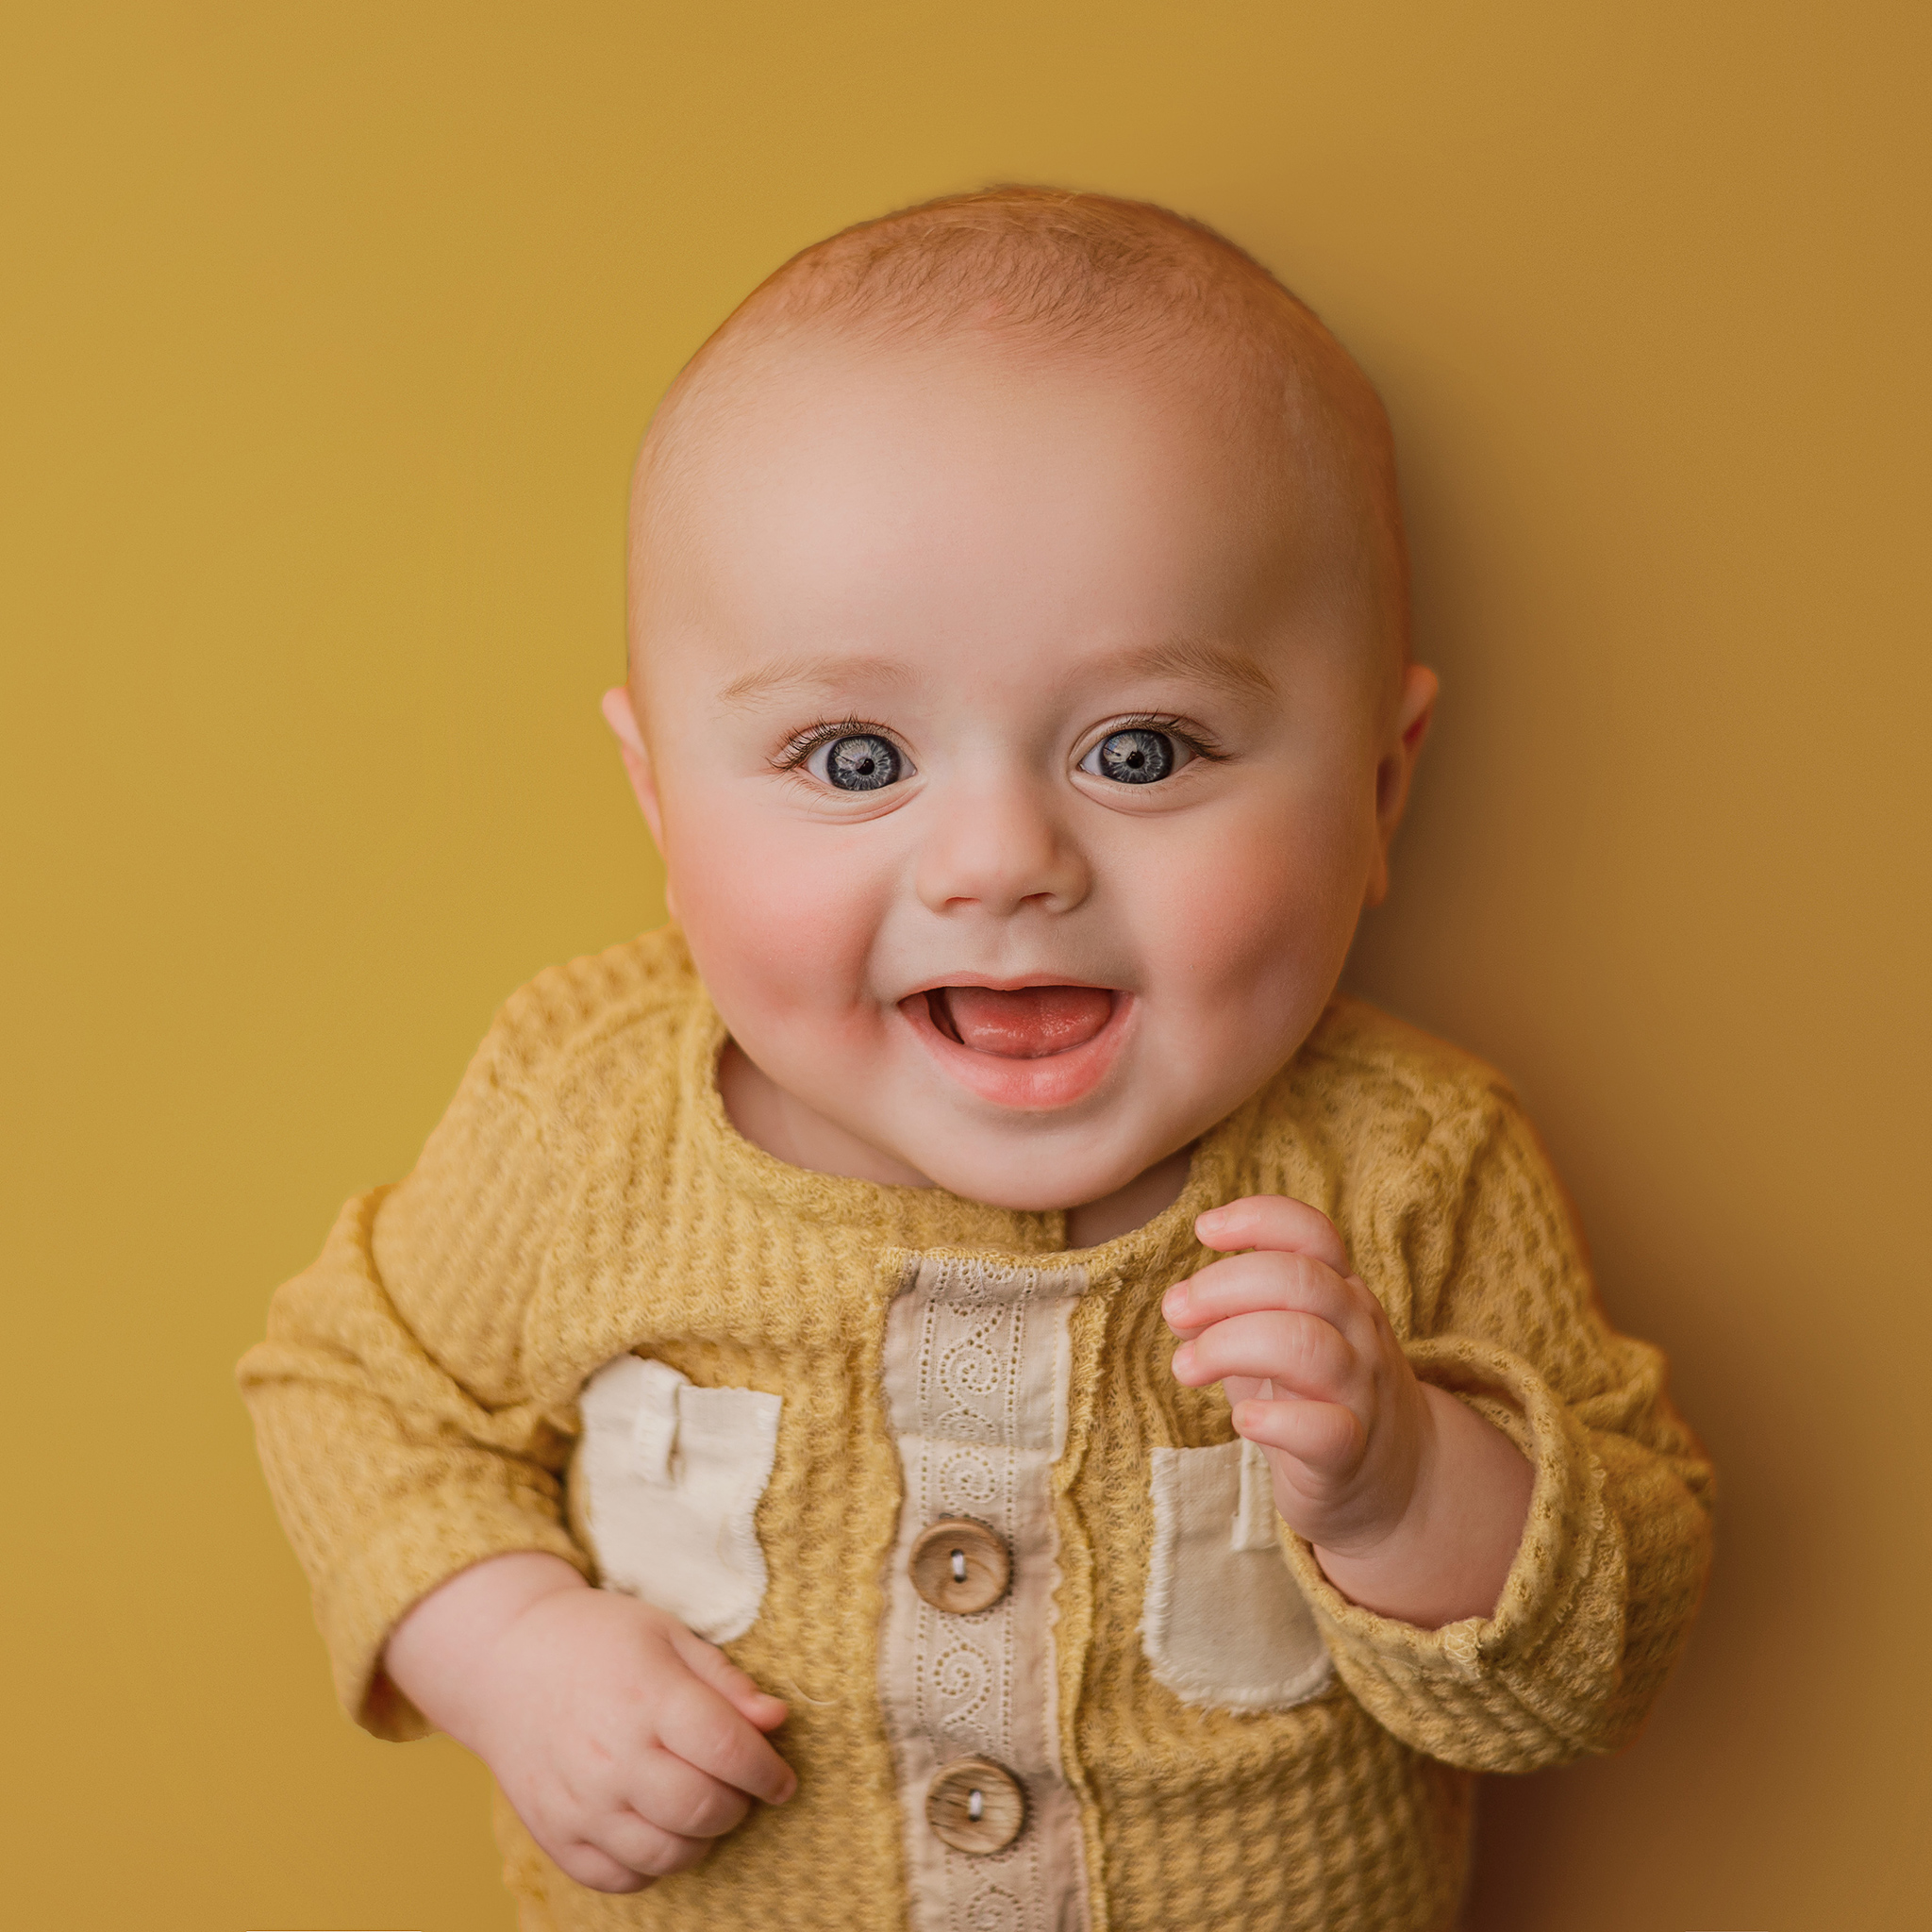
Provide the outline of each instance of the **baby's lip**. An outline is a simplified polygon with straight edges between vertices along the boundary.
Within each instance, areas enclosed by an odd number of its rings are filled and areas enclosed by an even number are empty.
[[[1123,1045],[1136,1001],[1124,991],[1046,973],[996,978],[961,974],[934,982],[902,998],[898,1008],[921,1043],[947,1074],[977,1096],[1001,1106],[1034,1111],[1062,1108],[1082,1099],[1100,1084]]]
[[[1012,991],[1037,988],[1064,986],[1112,992],[1120,989],[1077,975],[1053,971],[1033,972],[1003,976],[964,971],[937,975],[918,983],[902,995],[902,1000],[953,988],[974,988],[998,991]]]

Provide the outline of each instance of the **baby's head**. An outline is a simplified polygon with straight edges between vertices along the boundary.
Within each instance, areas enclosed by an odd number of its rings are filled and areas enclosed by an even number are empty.
[[[733,1041],[724,1072],[727,1103],[751,1137],[801,1164],[1029,1209],[1076,1207],[1128,1190],[1239,1106],[1295,1053],[1334,990],[1359,912],[1386,889],[1386,857],[1436,687],[1407,658],[1405,565],[1388,426],[1370,384],[1311,313],[1230,243],[1162,209],[1087,195],[1008,189],[918,208],[840,234],[789,262],[728,318],[671,389],[640,458],[631,528],[631,679],[606,703],[666,864],[672,904]]]

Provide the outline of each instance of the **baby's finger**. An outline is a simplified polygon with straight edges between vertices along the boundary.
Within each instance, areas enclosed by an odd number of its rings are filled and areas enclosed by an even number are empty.
[[[597,1819],[589,1835],[592,1847],[647,1881],[695,1866],[709,1849],[708,1840],[691,1838],[668,1830],[631,1810],[621,1809]]]
[[[1170,1288],[1162,1301],[1163,1316],[1175,1332],[1189,1338],[1218,1320],[1264,1309],[1291,1309],[1324,1318],[1360,1344],[1368,1339],[1362,1324],[1374,1323],[1362,1291],[1324,1262],[1304,1254],[1252,1252],[1210,1264],[1197,1274]]]
[[[1346,1400],[1357,1380],[1357,1357],[1346,1341],[1330,1323],[1303,1313],[1274,1310],[1240,1315],[1215,1324],[1176,1350],[1173,1365],[1175,1377],[1186,1386],[1200,1387],[1231,1376],[1271,1380],[1278,1391],[1315,1402]]]
[[[773,1730],[784,1722],[788,1710],[782,1700],[764,1692],[717,1647],[681,1627],[673,1633],[673,1644],[680,1657],[700,1680],[709,1685],[761,1731]]]
[[[664,1746],[700,1771],[764,1802],[780,1805],[796,1791],[796,1776],[758,1730],[718,1692],[692,1675],[664,1703],[658,1732]]]
[[[1366,1435],[1358,1418],[1343,1405],[1316,1401],[1274,1401],[1251,1399],[1237,1404],[1232,1416],[1238,1434],[1262,1446],[1282,1451],[1325,1480],[1346,1475],[1358,1465],[1366,1449]]]
[[[1307,1204],[1284,1196],[1257,1194],[1208,1210],[1196,1218],[1195,1233],[1204,1245],[1216,1250],[1261,1249],[1309,1254],[1344,1276],[1352,1272],[1344,1244],[1330,1220]]]
[[[570,1878],[592,1890],[612,1894],[629,1894],[642,1890],[655,1882],[586,1840],[545,1848],[555,1862]]]
[[[747,1813],[753,1801],[742,1791],[717,1779],[664,1748],[646,1752],[625,1779],[625,1793],[630,1809],[658,1828],[681,1838],[703,1840],[718,1837],[737,1826]]]

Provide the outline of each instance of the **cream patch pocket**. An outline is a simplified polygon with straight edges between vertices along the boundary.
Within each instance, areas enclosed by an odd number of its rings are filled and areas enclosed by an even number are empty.
[[[607,1364],[587,1381],[579,1398],[582,1428],[571,1476],[603,1586],[633,1594],[676,1616],[703,1639],[719,1643],[745,1634],[756,1620],[769,1575],[753,1520],[774,1461],[781,1397],[750,1389],[700,1387],[662,1361],[627,1355]]]
[[[1189,1704],[1241,1711],[1283,1710],[1317,1695],[1331,1678],[1332,1666],[1316,1624],[1280,1553],[1269,1467],[1258,1446],[1239,1441],[1201,1449],[1154,1449],[1151,1478],[1154,1533],[1141,1630],[1143,1649],[1156,1679]]]

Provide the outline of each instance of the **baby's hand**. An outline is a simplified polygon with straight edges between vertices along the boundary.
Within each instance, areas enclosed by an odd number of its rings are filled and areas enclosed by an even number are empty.
[[[1197,1237],[1209,1248],[1254,1250],[1213,1264],[1168,1291],[1162,1310],[1182,1340],[1173,1372],[1188,1387],[1223,1381],[1238,1433],[1265,1449],[1278,1513],[1307,1541],[1335,1587],[1367,1608],[1426,1627],[1492,1612],[1520,1543],[1532,1492],[1533,1471],[1506,1436],[1463,1402],[1416,1378],[1382,1308],[1353,1271],[1338,1233],[1324,1215],[1284,1197],[1248,1197],[1199,1216]]]
[[[1316,1209],[1286,1197],[1250,1197],[1207,1212],[1196,1223],[1197,1237],[1209,1248],[1256,1250],[1213,1264],[1168,1291],[1162,1312],[1183,1342],[1174,1357],[1174,1373],[1188,1387],[1223,1381],[1238,1432],[1268,1452],[1278,1513],[1320,1552],[1355,1553],[1376,1545],[1401,1522],[1409,1507],[1431,1426],[1429,1407],[1380,1306],[1354,1273],[1335,1226]]]
[[[555,1557],[526,1553],[494,1558],[458,1575],[417,1606],[392,1634],[386,1656],[388,1673],[433,1722],[483,1758],[537,1841],[568,1875],[599,1891],[627,1893],[700,1861],[713,1839],[741,1823],[754,1799],[781,1804],[796,1790],[796,1778],[763,1735],[783,1723],[787,1708],[671,1615],[632,1597],[588,1588],[571,1567]]]

